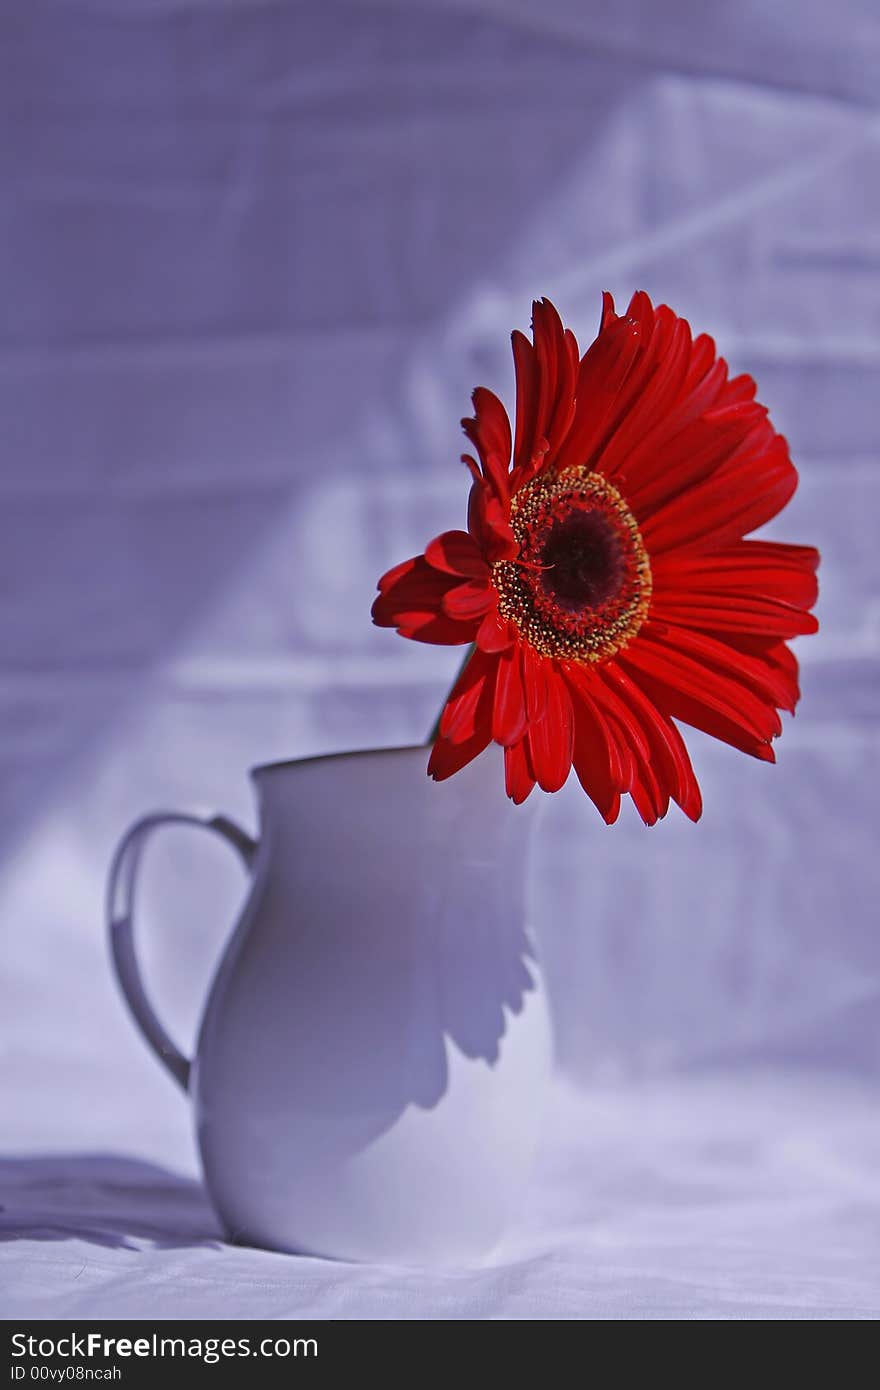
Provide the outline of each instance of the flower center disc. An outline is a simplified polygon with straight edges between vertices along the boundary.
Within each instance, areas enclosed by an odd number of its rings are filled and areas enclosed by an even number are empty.
[[[599,475],[576,467],[551,478],[541,478],[521,490],[512,500],[511,524],[520,548],[517,560],[496,562],[491,569],[502,615],[513,622],[532,646],[546,656],[592,662],[607,659],[632,640],[647,615],[651,594],[650,562],[635,519],[616,489]]]

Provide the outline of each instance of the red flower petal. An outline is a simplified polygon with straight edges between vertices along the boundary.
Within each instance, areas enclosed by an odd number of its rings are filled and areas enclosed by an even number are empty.
[[[704,594],[747,595],[780,601],[804,609],[812,607],[818,595],[818,585],[815,572],[819,562],[818,552],[812,548],[765,541],[745,540],[725,549],[702,552],[671,553],[659,557],[652,566],[655,593],[673,596],[680,590],[697,590]]]
[[[437,645],[463,645],[471,643],[475,637],[473,624],[465,625],[444,617],[427,614],[410,614],[399,620],[398,631],[401,636],[428,644]],[[396,623],[380,623],[379,626],[394,626]]]
[[[511,438],[509,421],[504,407],[495,395],[485,388],[479,387],[473,393],[472,398],[476,412],[474,417],[466,417],[461,422],[463,429],[477,449],[485,476],[499,500],[506,503],[509,498],[508,468],[511,454]]]
[[[656,618],[678,625],[716,633],[739,632],[781,636],[785,639],[818,631],[818,621],[813,615],[785,602],[761,597],[706,594],[677,590],[673,593],[654,596],[653,612]]]
[[[514,466],[519,470],[527,465],[534,451],[538,402],[538,365],[534,347],[518,329],[512,333],[512,343],[516,381],[516,412],[514,446]]]
[[[494,740],[503,746],[511,746],[520,742],[526,730],[527,720],[525,693],[523,682],[521,654],[518,648],[511,647],[501,655],[497,662],[497,672],[492,723],[492,735]]]
[[[427,643],[446,645],[467,643],[474,639],[475,621],[463,624],[452,620],[444,612],[445,595],[460,582],[455,577],[440,574],[429,566],[422,555],[393,568],[379,581],[380,592],[372,605],[372,619],[377,626],[397,628],[401,635]]]
[[[489,573],[487,564],[478,545],[468,533],[462,531],[454,530],[442,533],[428,544],[425,551],[425,558],[431,567],[441,572],[468,578],[487,578]]]
[[[618,319],[595,341],[582,360],[577,378],[575,415],[564,444],[554,464],[559,470],[584,464],[593,455],[617,404],[622,387],[636,359],[641,342],[642,329],[639,324],[627,319]]]
[[[438,573],[428,565],[423,555],[407,561],[391,570],[379,581],[380,598],[374,605],[374,612],[377,607],[383,612],[440,612],[444,594],[458,581]]]
[[[798,683],[799,665],[794,653],[780,639],[770,639],[749,634],[725,634],[725,645],[730,651],[731,660],[736,660],[736,654],[740,653],[750,662],[754,660],[759,671],[763,671],[773,687],[778,707],[793,713],[801,697]]]
[[[491,723],[498,658],[488,656],[476,650],[465,667],[450,695],[441,716],[439,727],[439,734],[449,742],[457,744],[470,740],[480,733],[491,731]]]
[[[525,739],[504,749],[505,766],[505,778],[507,795],[518,805],[525,801],[537,783],[531,774],[526,754]]]
[[[509,505],[502,504],[492,493],[488,484],[479,479],[471,487],[468,506],[468,530],[489,562],[517,558],[518,545],[509,522]]]
[[[585,702],[601,708],[606,716],[625,732],[627,743],[633,746],[642,759],[650,758],[650,749],[647,738],[642,731],[638,720],[633,718],[631,710],[621,699],[614,689],[602,680],[599,667],[584,666],[577,663],[567,663],[565,673],[570,686],[579,693]]]
[[[633,473],[632,458],[634,452],[649,435],[661,436],[671,430],[673,418],[677,429],[683,426],[689,417],[690,411],[679,403],[690,363],[691,340],[690,330],[686,321],[677,318],[664,306],[660,306],[655,315],[655,327],[650,345],[645,349],[644,358],[651,370],[645,370],[638,397],[629,404],[624,418],[616,418],[614,429],[597,456],[595,467],[612,481],[622,470],[628,478]]]
[[[547,670],[550,664],[528,644],[524,642],[521,646],[521,655],[523,667],[524,688],[526,693],[527,711],[529,721],[536,722],[543,718],[548,702],[548,683]]]
[[[533,304],[533,318],[535,350],[538,366],[538,396],[535,435],[547,439],[549,452],[555,451],[564,437],[572,418],[574,403],[574,388],[578,364],[576,342],[574,358],[570,350],[573,334],[567,337],[560,318],[553,304],[546,298]]]
[[[622,789],[629,785],[620,752],[618,740],[601,711],[594,703],[577,694],[574,698],[575,727],[573,753],[573,765],[580,784],[608,824],[612,824],[619,815]]]
[[[723,407],[706,413],[665,440],[649,434],[643,448],[635,449],[627,462],[626,484],[628,502],[642,523],[662,507],[713,475],[723,466],[763,455],[776,437],[765,409],[752,401]]]
[[[442,601],[443,612],[449,617],[458,621],[468,621],[482,617],[497,606],[497,592],[487,579],[468,581],[449,590],[444,595]]]
[[[721,468],[704,482],[692,488],[661,508],[642,524],[642,536],[652,555],[696,545],[717,548],[738,540],[774,517],[790,499],[797,487],[797,474],[789,459],[786,441],[777,435],[771,446],[760,456],[743,463]]]
[[[550,672],[546,684],[547,702],[544,717],[528,725],[528,744],[531,765],[538,784],[547,792],[555,792],[563,786],[571,769],[574,733],[574,716],[570,697],[563,679],[555,672]]]
[[[607,291],[602,291],[602,309],[600,317],[600,333],[612,322],[616,320],[617,316],[615,310],[613,295]]]
[[[438,782],[448,778],[460,770],[485,750],[491,740],[488,731],[480,731],[468,740],[454,744],[443,738],[438,738],[433,747],[427,769],[428,775]]]
[[[602,679],[616,689],[620,696],[630,707],[647,735],[650,746],[649,762],[656,770],[658,784],[662,784],[689,818],[696,821],[701,815],[702,803],[698,785],[684,744],[678,731],[672,723],[647,697],[638,685],[614,662],[609,662],[602,670]]]
[[[769,742],[748,733],[739,722],[720,714],[701,699],[649,676],[639,669],[631,669],[632,677],[662,711],[760,760],[775,763],[775,755]]]
[[[475,639],[478,647],[487,653],[504,651],[512,645],[514,640],[511,631],[511,625],[495,609],[486,614],[481,623]]]
[[[793,708],[789,703],[791,688],[789,673],[780,669],[776,662],[762,660],[760,654],[750,655],[747,648],[738,641],[740,634],[725,634],[723,641],[708,633],[648,622],[633,647],[634,649],[643,638],[657,641],[672,653],[678,653],[695,664],[701,670],[716,671],[736,689],[743,687],[753,692],[764,702],[783,708]]]
[[[689,697],[697,698],[703,705],[742,728],[746,734],[763,743],[781,733],[781,723],[774,705],[762,699],[739,680],[672,647],[667,643],[661,644],[642,634],[618,658],[627,670],[636,669]]]

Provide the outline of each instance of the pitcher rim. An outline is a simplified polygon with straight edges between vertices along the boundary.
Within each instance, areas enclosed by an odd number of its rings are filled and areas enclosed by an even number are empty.
[[[427,757],[430,752],[430,744],[416,744],[362,749],[346,750],[305,756],[257,764],[251,767],[248,774],[253,780],[268,773],[315,763],[319,763],[356,758],[380,757],[385,755],[421,752]]]

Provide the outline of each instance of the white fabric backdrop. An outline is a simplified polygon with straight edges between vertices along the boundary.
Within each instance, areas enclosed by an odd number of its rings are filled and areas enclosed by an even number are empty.
[[[877,110],[880,17],[870,0],[835,5],[553,0],[411,0],[407,3],[18,0],[0,11],[2,302],[0,329],[0,920],[3,926],[0,1223],[6,1316],[729,1317],[876,1317],[880,1087],[876,701],[880,624],[877,370],[880,353],[880,121]],[[458,419],[478,381],[511,402],[510,327],[527,327],[531,296],[548,293],[587,343],[603,287],[624,298],[639,285],[713,333],[735,368],[753,371],[802,471],[802,490],[774,533],[823,548],[822,634],[802,645],[805,698],[772,770],[692,737],[707,810],[699,828],[672,818],[648,834],[631,814],[608,832],[576,790],[565,789],[544,818],[541,933],[554,1011],[560,1074],[557,1115],[523,1224],[484,1269],[436,1275],[341,1267],[221,1247],[202,1198],[186,1110],[131,1028],[109,976],[101,923],[102,878],[114,839],[131,818],[154,805],[207,803],[252,820],[245,768],[272,758],[421,739],[455,667],[456,653],[411,645],[369,626],[375,576],[464,515]],[[182,1041],[191,1040],[207,980],[242,890],[222,847],[192,843],[182,832],[155,849],[146,897],[147,968],[153,990]]]

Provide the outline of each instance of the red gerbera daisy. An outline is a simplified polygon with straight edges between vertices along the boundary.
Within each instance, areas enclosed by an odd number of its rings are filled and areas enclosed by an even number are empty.
[[[750,376],[731,377],[710,336],[693,337],[687,322],[639,291],[621,317],[606,293],[598,337],[581,359],[575,337],[546,298],[533,305],[533,343],[513,332],[517,409],[513,437],[505,409],[494,394],[480,387],[473,393],[474,416],[461,422],[480,459],[463,456],[472,474],[467,531],[448,531],[382,577],[372,612],[375,623],[429,644],[476,644],[442,712],[427,771],[438,781],[457,772],[493,740],[505,748],[507,794],[519,804],[537,784],[550,793],[562,787],[572,768],[607,822],[617,819],[622,793],[630,793],[645,823],[655,823],[674,799],[694,821],[701,815],[700,792],[675,719],[694,726],[764,761],[775,761],[770,741],[781,732],[780,709],[793,711],[798,698],[797,663],[784,639],[815,631],[816,549],[743,537],[775,516],[795,492],[797,479],[785,439],[773,429]]]

